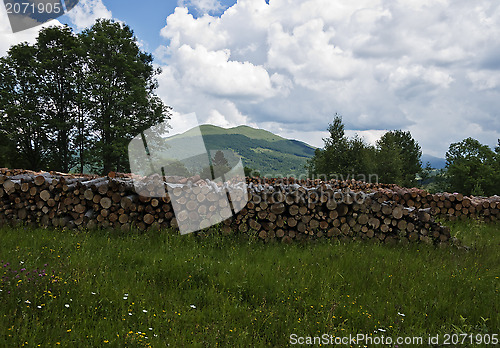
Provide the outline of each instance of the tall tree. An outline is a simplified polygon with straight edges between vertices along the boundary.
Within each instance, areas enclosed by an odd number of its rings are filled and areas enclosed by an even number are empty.
[[[40,88],[38,70],[38,64],[36,60],[36,48],[25,42],[11,47],[5,57],[0,58],[0,128],[7,138],[10,149],[14,148],[13,156],[9,162],[15,166],[38,170],[43,167],[47,154],[46,121],[43,115],[40,100]]]
[[[446,154],[446,164],[450,189],[468,195],[491,195],[500,193],[499,186],[500,175],[495,162],[495,153],[486,145],[482,144],[477,140],[470,137],[459,142],[451,144]]]
[[[141,51],[131,29],[126,25],[108,20],[100,19],[89,29],[83,31],[80,36],[87,53],[86,60],[88,67],[88,73],[86,79],[86,86],[91,106],[89,110],[94,136],[96,140],[92,150],[94,160],[94,167],[99,168],[104,173],[114,170],[128,170],[127,145],[132,137],[153,125],[164,121],[168,116],[169,108],[153,93],[157,86],[157,81],[154,76],[161,72],[153,67],[151,55]]]
[[[386,132],[377,143],[377,154],[378,161],[377,172],[382,182],[393,183],[404,186],[414,186],[416,183],[416,176],[422,169],[421,157],[422,153],[419,144],[414,140],[409,131],[395,130]]]
[[[221,150],[217,150],[214,156],[211,160],[211,168],[214,176],[213,177],[217,179],[221,177],[225,174],[231,170],[228,159],[226,159],[225,154]]]
[[[335,114],[333,122],[329,125],[327,130],[331,135],[327,138],[323,138],[324,145],[324,149],[316,149],[314,156],[308,163],[309,171],[310,175],[322,177],[328,176],[337,175],[346,171],[347,154],[348,142],[345,136],[345,129],[342,118],[339,114]]]
[[[92,141],[90,129],[90,119],[89,114],[90,104],[88,100],[88,94],[86,84],[86,74],[88,70],[88,64],[86,63],[84,50],[81,44],[77,49],[77,56],[79,59],[77,66],[82,69],[75,74],[75,96],[74,103],[76,115],[74,137],[73,141],[77,157],[76,164],[79,172],[82,173],[85,171],[85,167],[88,161],[87,157],[90,151]]]
[[[228,166],[228,162],[223,152],[219,150],[216,152],[212,161],[212,164],[215,166]]]
[[[329,137],[323,139],[325,145],[323,149],[316,149],[313,157],[308,163],[309,174],[316,177],[325,178],[349,179],[353,178],[362,180],[368,178],[373,169],[374,159],[374,148],[366,143],[363,139],[358,136],[350,139],[345,136],[345,127],[343,123],[342,118],[339,114],[336,114],[333,121],[328,127]]]
[[[385,138],[384,140],[380,139],[377,142],[377,148],[376,159],[377,167],[376,171],[379,181],[385,183],[391,183],[403,185],[403,162],[401,150],[394,141]]]
[[[75,162],[75,147],[74,138],[78,115],[77,100],[76,78],[81,70],[79,54],[79,39],[74,35],[69,27],[64,27],[51,27],[42,29],[39,33],[36,45],[36,51],[39,64],[40,88],[40,97],[44,106],[43,112],[47,121],[49,139],[50,143],[49,164],[50,168],[68,173]]]
[[[351,173],[355,173],[353,178],[358,180],[362,180],[362,178],[367,178],[371,183],[372,179],[372,176],[375,172],[376,165],[375,160],[375,147],[369,144],[362,138],[356,135],[354,137],[348,140],[348,146],[349,168]]]
[[[163,121],[168,117],[170,109],[153,93],[157,86],[155,75],[161,72],[153,67],[151,55],[140,51],[132,32],[128,26],[100,19],[95,25],[77,36],[67,27],[52,27],[41,30],[35,45],[25,43],[13,46],[5,57],[0,58],[0,133],[2,137],[0,163],[32,169],[44,169],[68,171],[77,163],[80,171],[90,167],[105,173],[112,169],[128,171],[127,144],[132,137],[158,122],[165,126],[155,128],[160,131],[167,125]]]

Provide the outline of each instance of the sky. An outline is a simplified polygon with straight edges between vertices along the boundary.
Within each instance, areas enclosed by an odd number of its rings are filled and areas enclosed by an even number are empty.
[[[268,130],[287,138],[297,139],[322,148],[327,127],[337,113],[342,116],[348,135],[358,134],[372,144],[387,130],[409,130],[426,154],[443,157],[450,144],[471,137],[494,148],[500,136],[500,2],[487,0],[236,0],[123,1],[113,0],[80,0],[79,4],[66,15],[44,25],[68,24],[77,32],[92,25],[96,18],[111,18],[128,24],[133,30],[142,49],[153,54],[155,63],[162,68],[157,93],[174,111],[171,122],[182,123],[182,115],[195,112],[200,122],[231,128],[243,124]],[[4,8],[0,6],[0,54],[4,55],[10,46],[25,41],[34,42],[40,26],[12,35]]]

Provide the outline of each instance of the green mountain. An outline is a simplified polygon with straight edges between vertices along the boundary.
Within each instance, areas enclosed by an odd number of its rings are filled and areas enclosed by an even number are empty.
[[[306,174],[305,164],[307,160],[314,155],[315,148],[305,143],[295,140],[286,139],[265,130],[257,129],[247,126],[240,126],[227,129],[211,125],[200,125],[200,129],[207,151],[213,155],[218,150],[231,150],[237,153],[242,159],[243,165],[259,172],[263,175],[286,176]],[[189,145],[197,143],[195,136],[198,132],[198,126],[184,133],[167,138],[169,143],[179,151],[190,152]],[[197,164],[201,162],[197,156],[185,162],[189,170],[198,169]]]

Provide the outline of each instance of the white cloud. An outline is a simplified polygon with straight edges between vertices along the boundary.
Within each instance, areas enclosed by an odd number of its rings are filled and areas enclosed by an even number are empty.
[[[472,83],[474,88],[479,91],[492,90],[497,89],[500,85],[500,71],[487,71],[483,70],[481,71],[471,71],[466,75]]]
[[[168,66],[168,82],[178,90],[162,88],[162,95],[167,103],[182,110],[197,109],[201,119],[223,125],[232,124],[245,120],[281,134],[299,138],[317,146],[322,146],[321,137],[336,111],[342,114],[349,134],[359,133],[372,143],[387,129],[409,129],[427,154],[443,156],[450,143],[472,135],[491,146],[495,137],[500,137],[500,123],[497,112],[500,106],[500,5],[489,1],[408,0],[361,0],[348,2],[337,0],[273,0],[268,4],[263,0],[240,0],[219,16],[204,15],[198,18],[193,17],[186,8],[179,8],[167,18],[162,34],[167,40],[164,47],[156,52]],[[232,105],[231,112],[223,106]]]
[[[365,140],[368,144],[375,145],[376,143],[388,130],[370,130],[362,131],[352,130],[348,130],[345,132],[347,137],[353,137],[358,136]]]
[[[406,92],[409,94],[413,94],[413,89],[418,86],[421,86],[428,91],[431,89],[438,88],[444,89],[448,88],[453,79],[452,77],[441,69],[434,67],[425,68],[423,65],[404,65],[396,68],[392,67],[388,73],[388,82],[389,88],[397,93]]]
[[[235,103],[227,99],[221,98],[215,98],[210,94],[201,93],[198,87],[190,85],[190,81],[188,81],[178,78],[179,74],[173,67],[166,66],[158,78],[159,82],[159,88],[158,93],[166,104],[174,107],[174,112],[171,122],[175,127],[176,123],[176,115],[181,114],[196,113],[198,119],[201,124],[208,123],[223,127],[232,127],[245,124],[257,127],[256,123],[252,121],[236,107]]]
[[[208,49],[214,50],[221,49],[226,47],[229,34],[223,30],[218,29],[219,19],[209,16],[204,16],[195,20],[193,15],[189,13],[187,8],[181,7],[177,7],[174,13],[167,18],[167,25],[161,31],[161,35],[170,41],[169,49],[174,50],[178,49],[183,45],[189,45],[191,46],[202,45]]]
[[[93,25],[97,18],[101,18],[112,19],[112,13],[106,7],[102,2],[102,0],[79,0],[79,4],[70,11],[67,14],[78,31],[82,30]]]
[[[322,19],[314,19],[294,28],[292,33],[289,34],[285,32],[281,24],[277,23],[272,25],[269,35],[269,46],[267,66],[272,69],[284,69],[293,76],[298,84],[308,87],[314,88],[318,81],[327,80],[327,81],[348,79],[352,76],[357,66],[356,60],[343,50],[333,44],[335,33],[333,28],[326,28]]]
[[[176,57],[177,67],[182,77],[184,84],[197,88],[204,93],[218,97],[233,98],[248,98],[252,99],[265,97],[273,93],[271,81],[267,71],[262,66],[256,66],[249,62],[230,61],[230,50],[209,51],[203,46],[199,45],[194,48],[187,45],[182,45],[176,53]]]
[[[243,115],[236,107],[233,102],[223,101],[218,103],[217,107],[210,110],[208,119],[206,119],[206,123],[215,125],[226,128],[235,127],[242,124],[246,124],[250,126],[258,127],[257,125],[249,120],[247,116]]]

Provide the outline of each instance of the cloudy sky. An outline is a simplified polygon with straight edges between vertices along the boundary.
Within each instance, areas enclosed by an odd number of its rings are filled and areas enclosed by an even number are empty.
[[[179,114],[195,112],[201,122],[227,127],[244,124],[269,130],[285,137],[298,139],[316,146],[322,146],[328,124],[336,113],[342,114],[349,136],[358,133],[371,143],[387,130],[396,129],[410,130],[426,154],[443,157],[450,144],[470,136],[493,147],[500,136],[500,2],[486,0],[253,0],[181,0],[177,1],[153,0],[143,2],[111,0],[81,0],[77,7],[51,24],[68,24],[78,31],[90,25],[99,17],[113,18],[126,23],[132,27],[143,49],[154,54],[155,63],[163,67],[158,94]],[[0,54],[4,54],[10,45],[25,41],[34,41],[39,27],[12,35],[3,6],[0,10]]]

